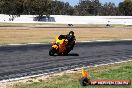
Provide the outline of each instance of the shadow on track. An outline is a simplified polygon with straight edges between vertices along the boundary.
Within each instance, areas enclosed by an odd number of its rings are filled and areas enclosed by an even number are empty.
[[[77,53],[70,53],[66,55],[53,55],[56,56],[79,56],[79,54]]]
[[[69,54],[65,56],[79,56],[79,54],[77,53],[69,53]]]

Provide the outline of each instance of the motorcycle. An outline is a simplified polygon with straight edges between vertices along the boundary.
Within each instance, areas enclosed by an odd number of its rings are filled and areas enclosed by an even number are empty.
[[[52,47],[49,52],[50,57],[51,56],[54,56],[55,54],[60,55],[68,55],[68,53],[72,50],[73,50],[75,44],[76,38],[75,40],[74,32],[72,31],[70,31],[69,34],[65,35],[56,36],[56,41],[52,43]]]

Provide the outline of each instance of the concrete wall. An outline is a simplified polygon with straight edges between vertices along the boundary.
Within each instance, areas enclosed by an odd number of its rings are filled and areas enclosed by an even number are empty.
[[[132,25],[132,16],[75,16],[59,15],[52,15],[49,17],[53,17],[55,20],[55,22],[45,22],[45,23],[52,23],[67,24],[121,24],[128,25]],[[7,15],[1,14],[0,15],[0,22],[4,22],[19,23],[44,23],[44,22],[45,21],[33,21],[34,17],[36,17],[36,15],[21,15],[20,17],[16,17],[13,21],[8,20],[12,18],[11,17]]]

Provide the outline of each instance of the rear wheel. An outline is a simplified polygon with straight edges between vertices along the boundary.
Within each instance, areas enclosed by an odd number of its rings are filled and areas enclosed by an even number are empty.
[[[54,48],[52,48],[51,50],[50,48],[49,54],[50,56],[54,56],[55,52],[56,52]]]
[[[75,43],[75,41],[71,42],[73,43],[69,43],[67,50],[67,54],[68,53],[72,50],[73,50]]]

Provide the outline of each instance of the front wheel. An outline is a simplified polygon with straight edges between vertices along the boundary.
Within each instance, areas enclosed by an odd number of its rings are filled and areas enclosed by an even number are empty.
[[[83,77],[80,79],[80,83],[82,86],[86,86],[91,84],[90,79],[86,78],[87,77]]]
[[[51,50],[50,48],[49,54],[50,56],[54,56],[55,53],[55,49],[53,47]]]

